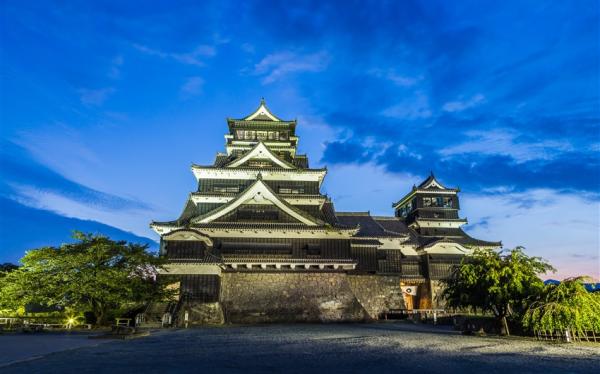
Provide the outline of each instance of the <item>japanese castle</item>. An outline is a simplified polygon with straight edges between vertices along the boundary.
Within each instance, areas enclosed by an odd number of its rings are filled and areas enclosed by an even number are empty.
[[[310,167],[307,155],[298,154],[297,120],[284,120],[273,114],[263,100],[253,113],[241,119],[227,119],[228,132],[225,136],[225,152],[217,153],[213,165],[192,165],[191,169],[198,182],[196,191],[190,193],[180,217],[171,222],[151,222],[151,228],[160,235],[160,253],[169,261],[162,274],[178,291],[178,301],[153,306],[147,313],[170,311],[174,324],[192,324],[238,322],[375,320],[393,313],[415,310],[432,310],[443,307],[440,300],[441,280],[450,275],[454,265],[475,248],[500,248],[502,243],[473,239],[460,228],[468,221],[459,216],[458,189],[446,187],[432,174],[393,204],[394,216],[374,216],[367,212],[337,212],[330,197],[319,192],[328,169]]]

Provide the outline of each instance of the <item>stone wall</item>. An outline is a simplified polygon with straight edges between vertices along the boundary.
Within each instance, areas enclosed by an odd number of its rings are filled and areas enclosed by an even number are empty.
[[[186,302],[180,310],[177,321],[179,326],[185,326],[185,313],[188,312],[188,326],[201,325],[209,325],[222,324],[225,322],[223,312],[219,302],[206,303],[198,302]]]
[[[221,303],[226,321],[233,323],[293,322],[322,322],[361,321],[370,318],[353,293],[347,273],[327,273],[223,273],[221,280]]]
[[[442,296],[445,288],[446,287],[444,282],[439,280],[431,280],[430,285],[432,296],[431,295],[432,301],[432,307],[435,308],[443,309],[447,306]]]
[[[348,279],[352,290],[357,299],[366,311],[370,319],[378,319],[383,313],[387,312],[391,309],[406,309],[404,298],[400,286],[400,277],[396,276],[370,275],[348,275]]]
[[[219,302],[211,303],[188,303],[180,311],[179,321],[182,325],[184,318],[183,311],[188,310],[189,325],[204,324],[288,322],[330,322],[375,320],[391,310],[438,307],[443,306],[436,302],[439,297],[443,284],[437,281],[408,282],[397,276],[371,274],[367,275],[348,274],[340,272],[320,273],[263,273],[225,272],[220,275],[220,293]],[[401,284],[418,286],[418,296],[403,295]]]

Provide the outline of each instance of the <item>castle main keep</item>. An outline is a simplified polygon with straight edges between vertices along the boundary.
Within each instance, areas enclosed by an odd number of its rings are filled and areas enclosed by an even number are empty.
[[[478,240],[467,235],[460,227],[468,222],[459,216],[459,190],[442,185],[432,174],[393,205],[394,216],[374,216],[366,212],[337,212],[331,199],[319,190],[328,170],[310,168],[308,156],[297,153],[296,121],[283,120],[273,114],[262,100],[255,112],[241,119],[229,119],[224,153],[218,153],[212,165],[191,165],[198,183],[197,190],[190,193],[180,218],[167,222],[152,222],[151,226],[160,236],[160,253],[169,261],[160,277],[166,277],[178,290],[179,300],[163,307],[173,313],[180,324],[183,318],[191,324],[314,321],[358,321],[378,319],[390,312],[436,309],[440,307],[440,281],[450,274],[454,265],[475,248],[499,248],[502,243]]]

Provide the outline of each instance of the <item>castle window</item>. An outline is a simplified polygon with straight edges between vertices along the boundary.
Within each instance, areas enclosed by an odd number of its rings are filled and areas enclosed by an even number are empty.
[[[228,186],[220,185],[216,185],[213,187],[213,191],[215,192],[224,193],[238,193],[239,191],[239,186]]]
[[[279,140],[279,132],[275,131],[269,131],[268,134],[268,139],[271,140]]]
[[[453,202],[451,197],[444,197],[443,200],[443,207],[450,208],[454,207],[453,206]]]
[[[279,188],[279,193],[284,194],[303,194],[304,192],[304,188]]]
[[[259,140],[267,140],[268,136],[268,132],[266,131],[257,131],[256,134],[256,138]]]
[[[423,200],[423,206],[426,207],[449,207],[445,205],[449,202],[447,202],[446,199],[450,199],[450,207],[451,205],[451,198],[433,197],[424,197]]]
[[[249,140],[254,140],[256,135],[255,131],[249,130],[248,130],[244,132],[244,139]]]

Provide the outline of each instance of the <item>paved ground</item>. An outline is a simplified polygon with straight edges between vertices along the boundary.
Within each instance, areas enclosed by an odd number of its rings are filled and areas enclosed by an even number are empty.
[[[462,336],[445,328],[399,323],[375,324],[285,325],[238,326],[163,331],[148,337],[125,341],[113,341],[103,344],[49,354],[37,359],[0,367],[3,373],[83,373],[133,373],[200,372],[255,373],[277,372],[296,373],[336,373],[340,372],[365,373],[417,372],[422,373],[484,372],[489,373],[593,373],[600,369],[600,346],[552,344],[518,339],[485,338]],[[11,343],[11,336],[0,336],[0,349]]]

